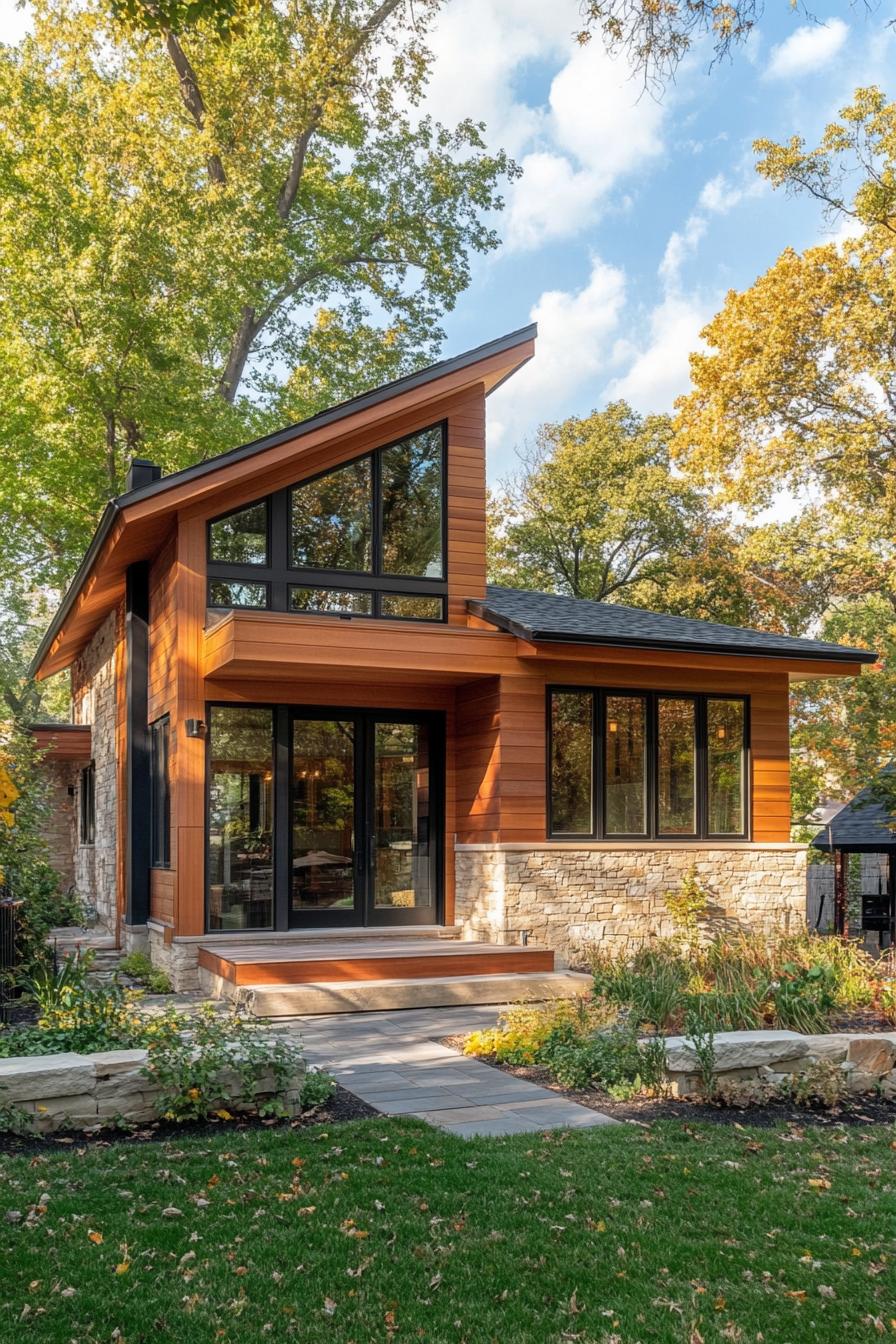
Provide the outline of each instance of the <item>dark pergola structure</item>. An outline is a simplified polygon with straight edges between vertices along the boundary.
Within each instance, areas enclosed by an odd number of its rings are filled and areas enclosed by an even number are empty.
[[[881,947],[896,944],[896,817],[892,808],[886,804],[886,789],[880,787],[885,779],[890,786],[896,787],[896,765],[891,764],[867,787],[846,804],[816,836],[812,842],[816,849],[832,854],[834,866],[834,927],[837,934],[847,936],[849,932],[848,907],[848,862],[851,854],[878,854],[887,857],[887,881],[878,883],[878,892],[861,892],[861,930],[880,934]]]

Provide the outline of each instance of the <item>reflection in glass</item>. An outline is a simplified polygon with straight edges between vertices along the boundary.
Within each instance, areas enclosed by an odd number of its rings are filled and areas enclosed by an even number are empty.
[[[242,582],[235,580],[209,579],[208,605],[215,608],[241,608],[266,609],[268,605],[268,584],[259,582]]]
[[[644,835],[647,829],[646,804],[646,758],[645,743],[646,703],[642,696],[610,696],[606,697],[605,738],[605,787],[606,833],[610,835]]]
[[[215,705],[210,712],[209,823],[209,901],[208,920],[210,929],[257,929],[273,927],[272,813],[272,715],[270,709]]]
[[[374,752],[374,819],[375,831],[374,908],[407,909],[434,904],[430,858],[430,818],[431,798],[429,733],[423,724],[378,722],[375,727]]]
[[[268,522],[267,503],[263,501],[211,523],[209,527],[209,553],[212,561],[240,564],[266,564],[268,548]]]
[[[684,698],[660,697],[658,703],[657,784],[659,824],[659,833],[663,835],[689,835],[696,833],[696,765],[695,732],[696,706],[693,700]]]
[[[383,593],[381,600],[381,614],[385,617],[434,621],[444,620],[444,598],[437,596],[406,594]]]
[[[443,575],[442,506],[442,430],[435,428],[414,435],[381,451],[382,523],[383,531],[381,569],[384,574],[437,578]]]
[[[293,911],[323,911],[354,908],[355,747],[353,722],[340,720],[295,719],[293,728],[292,829],[292,884],[291,899]]]
[[[290,610],[317,613],[333,613],[372,614],[372,592],[332,589],[292,586],[290,590]]]
[[[372,466],[370,456],[349,463],[313,480],[294,487],[291,499],[291,564],[296,567],[370,572],[372,563]]]
[[[555,835],[586,835],[591,833],[593,824],[592,780],[593,744],[593,694],[589,691],[554,691],[551,696],[551,832]]]
[[[738,835],[744,833],[744,701],[736,699],[712,699],[707,700],[708,831],[715,835]]]

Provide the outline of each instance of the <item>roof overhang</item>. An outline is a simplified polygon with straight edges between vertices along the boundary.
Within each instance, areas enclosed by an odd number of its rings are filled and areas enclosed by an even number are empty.
[[[44,760],[76,762],[90,760],[92,755],[92,729],[90,725],[52,724],[32,724],[29,728],[37,748],[42,754]]]
[[[823,677],[859,675],[862,666],[876,662],[878,654],[866,650],[829,646],[822,650],[758,648],[722,642],[666,639],[662,637],[644,638],[624,634],[614,635],[603,632],[593,635],[534,628],[492,610],[487,600],[468,600],[468,609],[478,618],[515,636],[522,644],[520,656],[538,657],[540,650],[560,658],[564,649],[568,658],[582,658],[582,649],[625,649],[664,652],[682,657],[689,656],[700,660],[704,657],[770,662],[788,673],[791,680],[805,680]]]
[[[479,385],[487,396],[533,357],[537,327],[532,324],[479,347],[351,399],[295,425],[135,489],[108,503],[84,558],[31,663],[30,674],[41,680],[68,667],[124,592],[126,570],[131,563],[154,556],[167,537],[178,510],[212,496],[223,485],[232,486],[263,473],[268,466],[283,458],[283,450],[294,445],[297,453],[315,448],[338,433],[345,436],[398,414],[405,414]]]

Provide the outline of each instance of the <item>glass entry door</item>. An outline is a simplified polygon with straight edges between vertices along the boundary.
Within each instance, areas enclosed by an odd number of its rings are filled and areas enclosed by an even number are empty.
[[[290,863],[289,877],[290,925],[295,926],[381,925],[437,922],[439,854],[441,838],[441,736],[432,717],[332,711],[298,711],[293,715],[291,736]]]

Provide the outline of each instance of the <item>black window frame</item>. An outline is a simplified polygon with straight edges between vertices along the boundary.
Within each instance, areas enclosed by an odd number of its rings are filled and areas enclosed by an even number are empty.
[[[79,775],[79,844],[86,847],[94,846],[96,837],[96,772],[95,763],[92,759],[87,765],[81,768]]]
[[[546,686],[545,716],[546,738],[545,778],[546,798],[546,835],[551,842],[576,844],[584,842],[681,844],[697,841],[726,842],[749,842],[752,837],[752,786],[751,707],[749,694],[721,692],[699,692],[633,687],[596,687],[591,685],[559,683]],[[646,700],[646,830],[642,834],[607,833],[605,776],[606,706],[608,697],[627,697]],[[555,832],[553,823],[552,780],[553,734],[552,698],[555,693],[588,694],[592,701],[592,823],[590,831],[581,833]],[[685,834],[661,833],[659,829],[658,748],[658,703],[665,698],[691,700],[696,706],[695,764],[696,784],[696,829]],[[709,815],[707,744],[707,705],[713,701],[737,701],[743,703],[743,828],[740,832],[714,833],[707,828]]]
[[[166,713],[149,725],[150,766],[150,864],[152,868],[169,869],[171,865],[171,844],[170,715]],[[159,739],[164,740],[164,771],[160,769]]]
[[[448,427],[445,419],[419,428],[265,496],[258,497],[207,520],[206,530],[207,606],[213,610],[283,611],[301,620],[311,616],[336,620],[379,619],[414,624],[442,624],[447,621],[448,573]],[[441,436],[441,576],[429,578],[397,575],[385,572],[382,567],[383,513],[381,460],[384,453],[416,435],[438,430]],[[371,567],[369,572],[292,566],[292,491],[319,480],[352,463],[366,459],[371,460]],[[261,504],[266,505],[268,532],[268,564],[235,564],[212,559],[211,526],[236,513]],[[290,607],[290,587],[304,587],[371,591],[374,600],[370,615],[344,612],[302,612]],[[382,612],[382,596],[388,594],[441,597],[443,614],[437,618],[384,616]],[[242,606],[214,604],[211,600],[211,581],[265,583],[267,601],[265,606]]]

